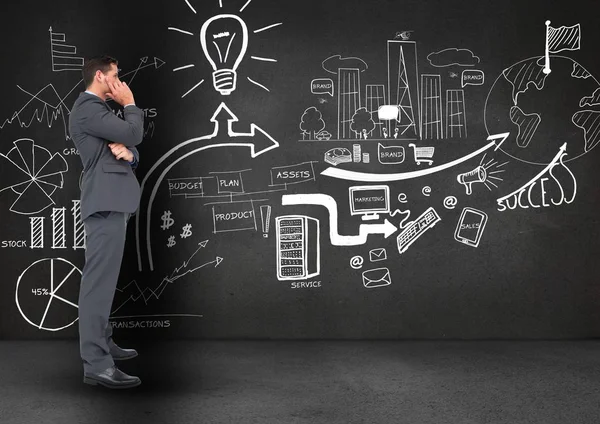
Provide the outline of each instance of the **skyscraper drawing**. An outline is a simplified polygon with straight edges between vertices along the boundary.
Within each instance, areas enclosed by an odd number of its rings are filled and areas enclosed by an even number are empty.
[[[366,85],[365,100],[365,106],[368,112],[370,112],[373,120],[375,124],[375,128],[372,133],[372,137],[379,138],[383,138],[382,127],[383,129],[383,123],[378,116],[378,111],[379,107],[385,105],[385,85]]]
[[[399,108],[398,120],[395,122],[390,122],[388,129],[391,135],[394,132],[395,128],[399,128],[399,134],[400,138],[409,138],[413,139],[419,137],[419,125],[418,125],[420,113],[418,99],[419,99],[418,76],[417,53],[416,42],[412,41],[392,40],[387,40],[388,67],[388,100],[390,105],[397,105]]]
[[[437,75],[421,74],[421,135],[422,139],[443,139],[442,104],[441,77]]]
[[[460,89],[456,90],[446,90],[446,125],[447,123],[446,134],[446,138],[455,138],[453,137],[463,138],[467,138],[467,127],[465,111],[464,94],[464,90]]]
[[[352,118],[357,109],[361,108],[360,97],[360,70],[357,68],[340,68],[338,71],[338,139],[358,139],[359,135],[354,132],[351,128]]]

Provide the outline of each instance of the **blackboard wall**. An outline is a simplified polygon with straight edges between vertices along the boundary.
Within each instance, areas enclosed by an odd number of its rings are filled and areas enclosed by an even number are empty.
[[[2,100],[0,104],[0,256],[3,276],[0,287],[0,338],[77,338],[77,297],[86,241],[77,214],[81,161],[67,132],[68,112],[82,87],[80,59],[106,53],[118,58],[122,79],[130,84],[138,105],[146,111],[146,129],[137,176],[144,190],[140,209],[128,226],[126,253],[110,320],[120,337],[187,338],[348,338],[353,339],[454,338],[597,338],[600,319],[598,194],[600,63],[596,54],[600,41],[594,2],[569,2],[561,6],[539,1],[301,1],[248,0],[96,3],[84,4],[76,1],[38,2],[24,0],[7,5],[3,17]],[[226,95],[214,88],[212,67],[201,45],[202,25],[213,18],[217,26],[206,31],[209,50],[235,34],[229,53],[233,56],[246,26],[248,45],[237,68],[235,90]]]

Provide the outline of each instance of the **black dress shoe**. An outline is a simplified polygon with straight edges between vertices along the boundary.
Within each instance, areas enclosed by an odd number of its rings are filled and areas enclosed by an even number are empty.
[[[137,377],[128,375],[120,370],[114,365],[99,373],[84,373],[84,377],[83,382],[92,385],[101,385],[113,389],[122,389],[135,387],[141,384],[141,380]]]
[[[114,345],[114,346],[110,348],[110,353],[114,360],[126,360],[131,359],[137,356],[138,356],[138,352],[134,349],[123,349],[116,345]]]

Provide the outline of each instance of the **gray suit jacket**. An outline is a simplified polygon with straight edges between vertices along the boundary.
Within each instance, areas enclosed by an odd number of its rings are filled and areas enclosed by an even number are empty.
[[[81,180],[81,213],[83,219],[98,211],[112,211],[134,213],[139,206],[140,194],[140,186],[131,166],[126,160],[116,159],[107,144],[115,141],[128,147],[134,155],[137,163],[139,159],[139,153],[135,147],[143,141],[143,111],[135,105],[124,108],[124,120],[116,116],[105,102],[97,96],[82,92],[76,100],[69,116],[69,131],[83,164],[83,176]]]

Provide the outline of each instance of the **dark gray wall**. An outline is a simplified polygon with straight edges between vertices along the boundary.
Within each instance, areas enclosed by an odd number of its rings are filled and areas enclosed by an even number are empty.
[[[60,70],[77,58],[109,53],[120,60],[122,79],[130,83],[138,105],[147,110],[138,179],[144,182],[140,211],[129,224],[126,253],[111,320],[121,337],[185,338],[569,338],[598,337],[598,253],[598,132],[599,98],[592,98],[600,77],[600,35],[593,1],[550,6],[548,2],[440,1],[322,1],[227,0],[151,3],[140,1],[88,4],[69,0],[47,3],[27,1],[12,2],[3,15],[2,101],[0,105],[0,258],[3,275],[0,291],[0,338],[77,338],[77,294],[84,257],[80,223],[71,210],[79,195],[81,164],[66,131],[69,110],[82,87],[78,70]],[[212,85],[212,69],[200,46],[202,23],[219,14],[238,14],[248,27],[248,48],[238,68],[236,90],[221,96]],[[338,133],[339,109],[350,119],[359,106],[403,104],[400,121],[382,124],[408,130],[398,138],[382,138],[376,129],[363,141]],[[304,216],[307,272],[319,265],[318,275],[288,279],[278,274],[278,251],[291,246],[278,241],[276,217]],[[389,212],[370,222],[350,214],[349,187],[383,185],[389,188]],[[581,24],[580,49],[550,54],[551,74],[542,74],[547,19],[553,28]],[[411,231],[407,224],[431,209],[440,222],[424,227],[407,249],[399,254],[398,239]],[[353,145],[360,145],[359,161],[334,165],[323,160],[336,147],[354,153]],[[401,36],[409,88],[403,101],[396,100]],[[437,137],[435,102],[436,90],[426,75],[439,75],[442,137]],[[471,195],[456,177],[487,166],[485,183],[471,175]],[[334,95],[310,93],[312,80],[330,77]],[[318,108],[330,140],[313,140],[323,125],[303,113],[312,107]],[[367,102],[367,85],[384,85],[385,98],[378,104]],[[422,157],[434,146],[433,164],[416,164],[412,142]],[[480,85],[460,86],[464,70],[471,75],[485,75]],[[322,199],[329,195],[338,211],[335,229]],[[501,210],[519,196],[497,201],[523,188],[525,193],[516,209]],[[511,133],[498,149],[489,146],[489,135]],[[369,175],[354,181],[336,178],[349,170]],[[451,95],[464,97],[464,106],[447,107]],[[378,144],[390,148],[386,160],[401,164],[382,163]],[[263,231],[262,212],[270,211],[269,231]],[[475,241],[477,217],[488,217]],[[384,219],[394,231],[388,238],[382,234]],[[273,181],[283,166],[295,171]],[[460,219],[465,207],[475,211],[461,223]],[[451,195],[457,199],[454,208],[444,203]],[[341,74],[361,76],[355,83]],[[232,26],[214,31],[234,33]],[[185,181],[187,189],[173,188]]]

